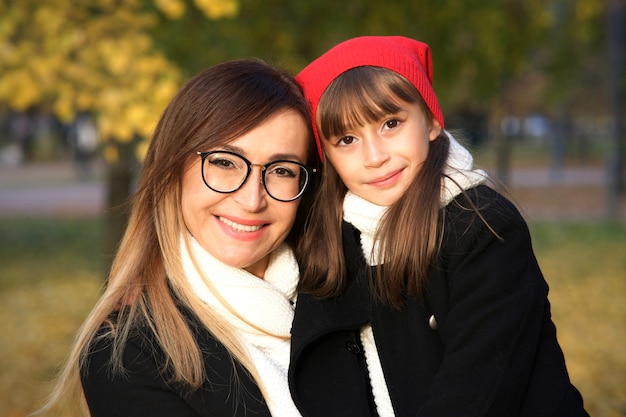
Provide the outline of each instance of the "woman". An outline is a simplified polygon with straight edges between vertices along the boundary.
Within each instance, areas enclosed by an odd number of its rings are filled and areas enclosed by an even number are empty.
[[[298,247],[301,270],[300,292],[292,332],[292,356],[289,374],[292,395],[303,416],[422,416],[529,417],[540,416],[587,417],[580,394],[570,382],[549,310],[548,288],[533,253],[529,231],[518,211],[508,200],[487,185],[485,173],[472,167],[472,155],[444,130],[444,118],[432,85],[432,60],[429,46],[421,42],[400,36],[354,38],[336,46],[309,65],[296,77],[311,107],[317,146],[325,161],[324,174],[309,226]]]
[[[300,202],[315,172],[305,164],[317,164],[308,117],[309,113],[300,91],[289,75],[259,60],[236,60],[212,66],[189,81],[166,108],[158,124],[141,173],[128,226],[112,268],[105,291],[83,325],[61,379],[48,408],[68,398],[71,405],[78,399],[92,417],[131,416],[298,416],[288,391],[286,377],[289,355],[289,335],[299,271],[291,247],[300,228],[300,209],[309,206]]]

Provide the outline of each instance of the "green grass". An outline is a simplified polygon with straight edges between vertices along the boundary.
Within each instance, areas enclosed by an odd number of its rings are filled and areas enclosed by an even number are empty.
[[[50,382],[64,359],[75,332],[96,299],[102,284],[105,265],[103,253],[103,227],[100,219],[0,219],[0,346],[0,417],[23,417],[32,411],[49,390]],[[551,289],[552,310],[573,382],[582,391],[589,413],[595,417],[613,417],[626,416],[626,251],[626,225],[599,223],[531,223],[531,230],[538,259]]]
[[[102,254],[103,230],[100,220],[92,219],[69,220],[65,219],[0,219],[0,263],[2,272],[0,276],[0,370],[0,417],[22,417],[33,411],[49,391],[50,383],[67,354],[72,337],[93,304],[103,282],[104,260]]]
[[[557,326],[559,339],[565,354],[571,378],[583,394],[590,416],[609,417],[626,416],[626,225],[609,223],[533,223],[531,229],[536,255],[551,289],[550,294],[553,318]]]
[[[4,275],[0,283],[0,288],[14,284],[33,284],[43,281],[70,276],[80,271],[92,274],[102,273],[104,267],[103,246],[103,229],[101,220],[91,219],[56,219],[52,220],[34,219],[2,219],[0,223],[0,262],[3,266]],[[19,270],[13,273],[5,269],[9,265]],[[20,273],[19,268],[26,268],[29,273]]]

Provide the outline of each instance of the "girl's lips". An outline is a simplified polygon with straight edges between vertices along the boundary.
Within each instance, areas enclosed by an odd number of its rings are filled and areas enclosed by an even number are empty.
[[[401,169],[388,174],[387,174],[372,181],[368,182],[368,186],[369,185],[376,187],[385,187],[390,185],[396,182],[400,175],[403,169]]]

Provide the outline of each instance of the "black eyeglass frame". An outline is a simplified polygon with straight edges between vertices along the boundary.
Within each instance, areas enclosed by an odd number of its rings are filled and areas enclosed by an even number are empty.
[[[265,164],[253,164],[245,157],[235,152],[224,150],[216,150],[212,151],[203,152],[199,151],[195,153],[201,157],[201,173],[203,181],[207,187],[213,191],[223,194],[229,194],[238,191],[248,180],[252,171],[252,167],[255,166],[261,167],[261,181],[268,196],[277,201],[284,202],[289,202],[294,201],[302,196],[310,184],[312,176],[318,171],[316,169],[296,161],[283,159],[271,161]],[[234,189],[227,191],[218,190],[210,186],[207,182],[204,173],[205,161],[208,156],[216,153],[233,155],[242,159],[245,163],[247,167],[247,172],[242,182]],[[305,170],[307,176],[303,187],[296,196],[290,199],[279,199],[272,195],[268,189],[265,178],[265,172],[269,166],[282,162],[286,162],[296,164]]]

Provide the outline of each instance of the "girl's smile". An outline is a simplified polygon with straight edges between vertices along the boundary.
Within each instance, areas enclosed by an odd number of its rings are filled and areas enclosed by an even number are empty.
[[[374,187],[383,188],[387,187],[392,186],[399,180],[404,170],[404,168],[392,172],[389,174],[384,175],[369,182],[367,184]]]

